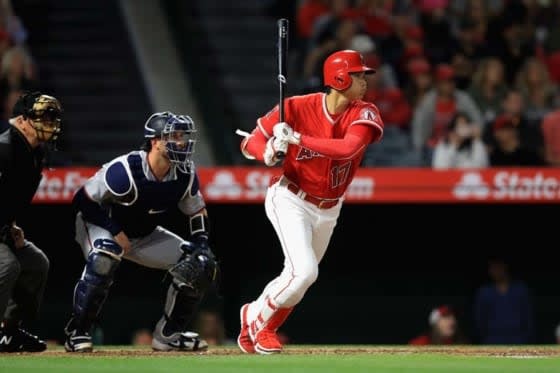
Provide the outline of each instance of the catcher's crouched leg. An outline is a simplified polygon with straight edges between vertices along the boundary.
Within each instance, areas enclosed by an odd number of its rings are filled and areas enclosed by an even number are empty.
[[[75,287],[72,317],[65,328],[66,337],[65,348],[68,352],[87,352],[92,351],[93,347],[90,333],[93,323],[96,320],[107,297],[112,284],[114,275],[121,261],[122,249],[114,242],[103,240],[103,246],[99,246],[93,249],[88,256],[85,268],[80,279]]]
[[[169,351],[173,350],[188,351],[195,351],[206,350],[208,346],[207,342],[201,339],[197,333],[184,330],[193,318],[206,291],[215,280],[218,266],[213,255],[209,249],[200,250],[188,245],[184,255],[174,267],[169,270],[172,279],[168,289],[163,316],[156,325],[152,342],[152,349],[160,351]]]

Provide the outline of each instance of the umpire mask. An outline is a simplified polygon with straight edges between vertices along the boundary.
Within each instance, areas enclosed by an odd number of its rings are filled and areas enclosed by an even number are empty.
[[[13,115],[16,116],[23,115],[25,119],[29,119],[36,132],[38,140],[43,143],[51,142],[55,142],[61,132],[62,110],[60,102],[54,97],[36,92],[23,94],[14,106]]]

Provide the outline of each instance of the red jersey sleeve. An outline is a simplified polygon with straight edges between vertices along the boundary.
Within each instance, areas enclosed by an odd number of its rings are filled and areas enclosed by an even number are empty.
[[[278,122],[279,118],[278,104],[275,107],[262,117],[258,118],[256,127],[255,127],[250,136],[244,138],[242,141],[240,146],[242,154],[249,159],[255,159],[263,162],[263,155],[267,140],[272,137],[274,125]]]
[[[382,138],[384,125],[378,110],[376,106],[370,103],[362,102],[348,110],[352,110],[352,119],[346,132],[343,139],[321,138],[317,138],[304,135],[301,136],[301,146],[310,150],[315,151],[329,158],[339,160],[352,158],[371,143],[379,141]]]
[[[300,146],[316,152],[329,158],[338,160],[345,159],[349,159],[368,145],[372,140],[373,136],[376,136],[370,127],[366,125],[354,125],[349,128],[344,138],[340,139],[320,138],[316,138],[304,135],[301,136]]]
[[[277,104],[275,107],[266,114],[257,120],[257,128],[262,132],[264,136],[267,140],[273,136],[273,131],[274,125],[279,122],[279,109]]]
[[[357,118],[351,122],[350,126],[357,124],[363,124],[372,127],[374,130],[374,134],[371,140],[372,143],[381,140],[383,134],[384,128],[384,124],[378,109],[374,104],[365,102],[361,102],[363,103],[358,107],[359,113]]]

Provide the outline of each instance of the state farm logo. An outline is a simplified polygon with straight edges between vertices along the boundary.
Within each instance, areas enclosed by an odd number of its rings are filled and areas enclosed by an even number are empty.
[[[230,199],[234,200],[255,199],[264,199],[272,174],[268,172],[256,171],[249,172],[245,175],[229,171],[224,170],[214,173],[212,180],[207,184],[204,195],[210,200]],[[238,181],[239,178],[243,180]]]
[[[459,183],[454,187],[453,192],[454,196],[460,199],[465,199],[471,197],[481,199],[485,199],[489,194],[489,190],[488,186],[484,181],[482,177],[479,173],[473,172],[475,173],[465,173]]]
[[[69,171],[64,173],[52,174],[44,173],[36,194],[34,198],[39,201],[43,200],[56,201],[67,201],[71,200],[74,194],[86,181],[89,176],[77,171]]]
[[[371,177],[362,177],[356,176],[349,186],[347,191],[346,196],[351,199],[369,199],[373,197],[375,185],[375,180]]]
[[[490,198],[501,200],[551,200],[560,199],[560,180],[551,176],[545,177],[542,172],[537,172],[533,175],[525,176],[520,175],[519,172],[499,171],[493,175],[491,182],[487,183],[483,178],[482,174],[477,172],[470,172],[464,173],[461,179],[453,190],[453,195],[459,199],[473,198],[482,200]]]
[[[213,180],[207,185],[205,194],[209,198],[224,198],[222,197],[236,198],[240,197],[242,192],[242,187],[236,181],[234,176],[232,172],[226,171],[221,171],[215,173]]]

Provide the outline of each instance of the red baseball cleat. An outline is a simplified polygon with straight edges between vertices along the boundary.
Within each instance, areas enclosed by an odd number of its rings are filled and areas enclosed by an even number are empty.
[[[247,315],[249,304],[247,303],[242,306],[240,312],[241,327],[239,337],[238,335],[237,343],[239,347],[244,353],[253,354],[257,351],[255,351],[254,343],[249,333],[249,325],[247,321]]]
[[[264,328],[256,333],[254,349],[260,354],[270,354],[279,353],[282,351],[283,345],[279,340],[277,335],[275,331],[268,328]]]

